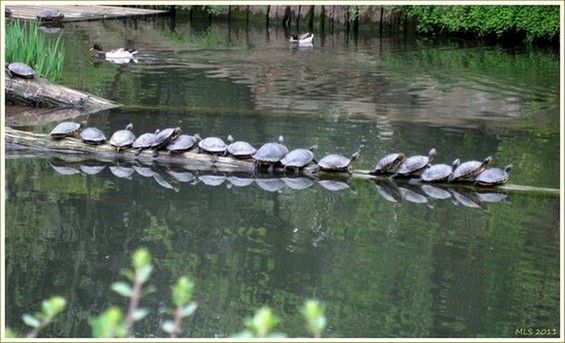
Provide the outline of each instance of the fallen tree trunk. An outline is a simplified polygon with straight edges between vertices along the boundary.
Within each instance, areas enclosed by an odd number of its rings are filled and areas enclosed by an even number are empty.
[[[6,99],[17,103],[34,106],[49,107],[54,107],[77,108],[87,111],[102,110],[118,107],[119,104],[99,97],[63,86],[52,83],[42,78],[25,79],[18,77],[13,77],[7,72],[5,72],[5,93]]]
[[[136,156],[133,150],[124,150],[117,152],[110,144],[94,145],[88,145],[75,138],[67,138],[60,140],[54,140],[48,135],[16,130],[6,126],[5,133],[6,152],[18,154],[18,150],[25,151],[25,156],[47,156],[56,157],[70,163],[92,160],[96,160],[104,162],[122,162],[147,165],[157,164],[178,166],[191,171],[215,171],[223,173],[241,173],[254,174],[254,164],[252,160],[245,160],[237,159],[227,156],[222,156],[215,158],[211,155],[190,151],[179,154],[171,154],[167,152],[162,152],[156,157],[152,156],[152,151],[146,149]],[[353,178],[372,180],[388,180],[388,176],[371,175],[368,170],[354,169],[351,175],[344,173],[334,173],[320,172],[316,165],[309,165],[299,172],[303,175],[318,178],[342,179]],[[487,188],[501,191],[534,193],[555,196],[559,196],[561,190],[552,188],[544,188],[518,185],[507,184],[499,186]],[[450,187],[471,188],[478,188],[471,184],[455,184],[449,184]],[[279,173],[283,170],[279,169],[275,173]]]

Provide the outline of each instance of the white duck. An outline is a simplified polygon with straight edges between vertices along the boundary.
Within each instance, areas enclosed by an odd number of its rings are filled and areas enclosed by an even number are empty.
[[[90,51],[95,51],[98,57],[104,57],[107,59],[135,59],[135,55],[139,52],[137,50],[121,48],[115,50],[107,51],[103,51],[101,44],[94,44]]]

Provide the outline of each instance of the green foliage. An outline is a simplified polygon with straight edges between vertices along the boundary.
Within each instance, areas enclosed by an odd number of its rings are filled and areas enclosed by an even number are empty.
[[[187,277],[180,277],[175,286],[172,287],[172,299],[174,304],[178,306],[186,305],[191,300],[194,288],[194,283]]]
[[[307,328],[310,334],[317,338],[321,337],[321,333],[322,333],[326,325],[326,318],[324,314],[324,307],[319,301],[315,300],[307,300],[303,306],[301,312],[306,320]]]
[[[33,328],[27,335],[28,338],[36,337],[39,331],[46,326],[52,322],[55,317],[63,311],[66,305],[66,300],[59,296],[54,296],[46,300],[43,300],[41,308],[41,312],[38,312],[34,315],[28,314],[24,314],[22,317],[23,322],[27,325]],[[15,337],[14,333],[11,329],[7,328],[6,331],[6,337]]]
[[[235,335],[234,334],[234,338],[250,338],[254,337],[261,338],[283,338],[287,336],[282,333],[271,333],[271,331],[279,322],[278,317],[274,315],[269,307],[264,306],[258,310],[252,318],[247,318],[245,321],[246,330]]]
[[[559,6],[514,6],[503,5],[499,6],[408,6],[399,10],[404,11],[411,17],[417,20],[417,32],[425,34],[439,33],[462,34],[466,33],[484,37],[493,35],[499,38],[507,34],[524,33],[526,41],[531,42],[541,40],[553,40],[558,37],[560,28],[559,13]]]
[[[18,20],[10,20],[6,25],[6,35],[5,42],[6,60],[8,63],[17,62],[25,63],[29,65],[41,76],[53,81],[59,79],[61,75],[64,62],[62,35],[59,35],[54,41],[49,39],[40,31],[37,23],[32,21],[22,22]]]
[[[104,312],[96,317],[90,318],[89,323],[91,327],[93,337],[98,338],[123,337],[126,337],[127,333],[127,326],[122,311],[118,308],[113,306],[109,308]]]
[[[173,302],[176,306],[175,316],[174,321],[169,320],[165,320],[162,325],[162,330],[170,334],[174,338],[180,330],[180,324],[183,318],[187,317],[193,314],[197,308],[197,303],[191,301],[194,288],[194,284],[188,277],[182,276],[172,288],[172,298]]]

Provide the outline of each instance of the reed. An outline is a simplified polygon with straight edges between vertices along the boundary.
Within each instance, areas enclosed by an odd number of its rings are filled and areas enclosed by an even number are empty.
[[[28,64],[35,70],[37,74],[52,81],[56,81],[61,77],[64,60],[62,36],[60,33],[56,39],[48,39],[44,33],[40,32],[38,24],[30,21],[10,20],[6,25],[6,41],[6,63],[17,62],[22,62]]]

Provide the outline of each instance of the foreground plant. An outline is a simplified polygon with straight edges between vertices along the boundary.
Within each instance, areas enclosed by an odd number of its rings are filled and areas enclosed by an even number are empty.
[[[327,322],[326,318],[324,314],[324,307],[319,301],[315,300],[306,301],[301,310],[301,314],[302,313],[306,321],[307,329],[311,335],[312,335],[316,338],[320,338],[322,333],[325,328]]]
[[[235,338],[283,338],[287,336],[283,333],[277,332],[271,334],[271,330],[278,324],[279,320],[272,312],[269,307],[264,306],[256,312],[254,317],[245,319],[246,330],[243,331],[233,336]]]
[[[58,314],[62,312],[66,305],[66,300],[59,296],[54,296],[49,299],[42,301],[42,305],[41,312],[37,312],[35,315],[25,314],[21,317],[25,324],[33,328],[26,336],[28,338],[36,338],[40,330],[50,324]],[[5,337],[16,337],[15,333],[9,328],[6,328]]]
[[[162,325],[162,329],[166,332],[169,333],[171,338],[176,338],[180,331],[181,323],[182,319],[193,314],[197,307],[197,303],[191,301],[194,288],[194,283],[187,277],[181,277],[172,288],[172,299],[176,308],[174,312],[174,320],[165,320]]]

